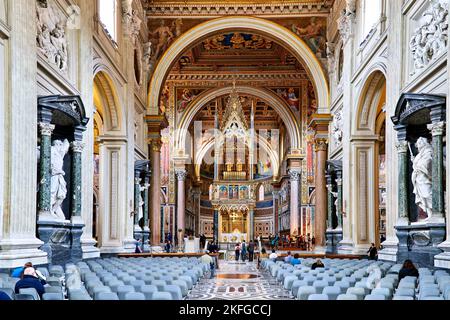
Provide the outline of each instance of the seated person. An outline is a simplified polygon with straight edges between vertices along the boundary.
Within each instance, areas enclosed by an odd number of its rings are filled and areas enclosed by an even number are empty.
[[[285,263],[291,263],[292,258],[293,258],[290,251],[289,250],[287,254],[288,254],[284,259]]]
[[[300,255],[297,253],[295,253],[293,258],[292,258],[290,262],[292,265],[296,265],[301,264]]]
[[[272,249],[272,253],[269,255],[269,259],[273,260],[271,261],[276,261],[278,257],[278,256],[274,249]]]
[[[0,291],[0,301],[8,301],[12,300],[9,296],[9,295],[2,291]]]
[[[414,265],[411,260],[407,259],[408,260],[405,260],[403,265],[400,271],[399,272],[399,281],[403,278],[407,276],[419,277],[419,273],[417,269]]]
[[[33,267],[32,263],[31,262],[27,262],[23,267],[19,267],[14,269],[12,272],[11,277],[18,278],[23,278],[23,271],[28,267]]]
[[[324,268],[324,265],[320,259],[317,259],[315,263],[313,263],[313,265],[311,267],[312,270],[315,270],[317,268]]]
[[[213,259],[210,255],[210,252],[207,250],[205,254],[200,258],[201,262],[205,264],[209,264],[210,268],[210,272],[211,272],[210,278],[212,278],[214,277],[215,263]]]
[[[45,293],[45,289],[43,285],[38,277],[34,268],[33,267],[29,267],[24,270],[24,274],[23,279],[20,280],[16,283],[15,288],[15,293],[18,294],[20,293],[20,289],[30,288],[34,288],[37,292],[41,298],[44,293]]]

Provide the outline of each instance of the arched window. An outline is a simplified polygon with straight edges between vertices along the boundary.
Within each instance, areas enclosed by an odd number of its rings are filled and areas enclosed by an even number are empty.
[[[264,201],[265,199],[265,192],[264,185],[261,185],[259,189],[259,201]]]
[[[104,28],[107,32],[113,41],[117,42],[117,22],[116,24],[117,18],[117,4],[116,0],[99,0],[99,17],[102,24]]]
[[[381,0],[364,0],[363,3],[363,13],[362,17],[363,33],[362,35],[364,39],[378,22],[380,19],[382,7]]]

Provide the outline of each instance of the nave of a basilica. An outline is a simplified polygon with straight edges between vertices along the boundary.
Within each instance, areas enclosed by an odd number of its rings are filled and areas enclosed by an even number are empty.
[[[56,265],[133,252],[139,247],[145,252],[162,252],[169,241],[169,251],[199,251],[198,238],[217,244],[220,250],[232,252],[236,242],[260,241],[284,251],[366,257],[372,243],[378,248],[378,260],[401,263],[408,258],[425,267],[450,268],[447,156],[448,36],[448,0],[323,0],[243,1],[101,0],[0,0],[0,221],[0,270],[18,267],[29,261],[36,265]]]

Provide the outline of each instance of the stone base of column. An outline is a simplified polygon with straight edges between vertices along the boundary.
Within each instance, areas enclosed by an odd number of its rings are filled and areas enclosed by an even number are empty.
[[[342,239],[342,229],[337,229],[331,230],[333,229],[328,229],[326,232],[326,252],[329,253],[337,253],[338,251],[338,247],[339,243]]]
[[[149,242],[148,242],[150,234],[150,231],[144,229],[143,231],[142,229],[139,231],[135,231],[134,233],[134,237],[139,244],[139,247],[142,248],[142,244],[144,241],[144,252],[149,252],[150,250]]]
[[[123,246],[117,245],[103,245],[100,249],[100,255],[103,256],[108,256],[126,252]]]
[[[353,251],[353,246],[354,246],[353,242],[349,239],[344,239],[340,241],[338,245],[338,254],[351,254]]]
[[[316,254],[326,254],[327,252],[327,247],[325,246],[320,246],[316,245],[314,248],[313,252]]]
[[[100,250],[95,246],[97,242],[93,239],[83,239],[82,237],[81,242],[82,254],[82,258],[83,260],[90,259],[99,258],[100,256]]]
[[[134,253],[135,251],[136,244],[136,240],[134,239],[125,239],[123,242],[123,248],[125,253]]]
[[[444,251],[434,257],[434,266],[437,267],[441,268],[450,269],[450,240],[448,240],[438,245],[439,249]]]
[[[19,239],[4,239],[0,240],[0,269],[6,269],[19,267],[23,266],[26,262],[31,262],[35,265],[43,265],[48,264],[47,253],[39,249],[43,244],[43,242],[37,238],[25,239],[17,238]]]
[[[408,226],[396,226],[397,234],[399,241],[397,256],[397,261],[401,264],[404,260],[409,259],[419,266],[424,267],[433,267],[435,264],[435,256],[441,254],[442,250],[438,246],[444,241],[445,235],[445,224],[425,223],[419,223]]]
[[[40,240],[44,243],[40,249],[46,252],[49,264],[58,265],[64,265],[70,262],[75,263],[81,261],[83,257],[81,242],[81,237],[83,232],[84,224],[76,224],[66,221],[45,221],[41,220],[37,222],[38,235]]]
[[[378,252],[378,260],[386,261],[397,262],[398,243],[398,239],[388,239],[382,243],[381,244],[384,248]]]

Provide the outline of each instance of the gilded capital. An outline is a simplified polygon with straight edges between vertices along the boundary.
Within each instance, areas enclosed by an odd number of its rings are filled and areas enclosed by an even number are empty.
[[[153,152],[161,152],[162,142],[160,138],[156,138],[158,139],[149,139],[149,143]]]
[[[327,151],[328,143],[327,139],[320,138],[315,140],[315,150],[316,152],[321,151]]]

